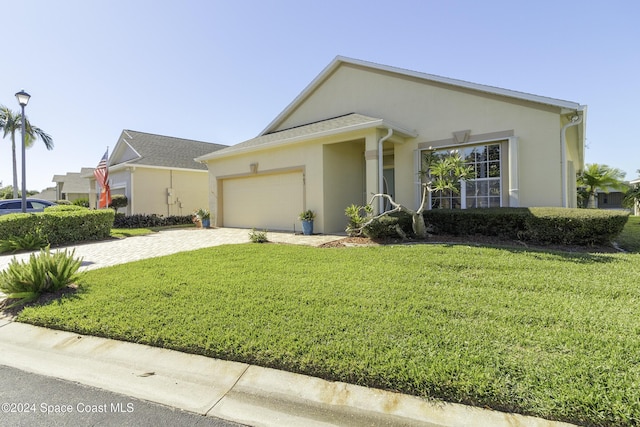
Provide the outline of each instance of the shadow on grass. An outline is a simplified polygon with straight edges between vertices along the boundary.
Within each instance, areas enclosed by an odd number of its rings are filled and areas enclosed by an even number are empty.
[[[5,299],[0,302],[0,313],[13,320],[24,308],[31,307],[45,306],[51,304],[58,303],[63,300],[70,299],[76,299],[87,291],[82,287],[74,284],[52,292],[44,292],[35,300],[22,304],[11,306],[18,300],[14,299]]]

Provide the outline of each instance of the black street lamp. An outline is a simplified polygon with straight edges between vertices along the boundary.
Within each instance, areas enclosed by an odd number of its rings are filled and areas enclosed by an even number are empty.
[[[30,95],[23,90],[15,94],[15,95],[21,107],[21,120],[22,142],[22,200],[21,207],[23,213],[26,213],[26,165],[25,158],[26,136],[26,128],[25,124],[26,120],[25,113],[25,106],[29,103]]]

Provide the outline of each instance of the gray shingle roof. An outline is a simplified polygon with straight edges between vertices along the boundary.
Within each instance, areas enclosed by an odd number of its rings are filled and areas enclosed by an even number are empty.
[[[129,130],[123,131],[123,139],[141,156],[126,163],[159,167],[206,170],[207,166],[193,159],[227,147],[226,145],[205,142],[153,134]],[[117,166],[113,164],[109,166]]]

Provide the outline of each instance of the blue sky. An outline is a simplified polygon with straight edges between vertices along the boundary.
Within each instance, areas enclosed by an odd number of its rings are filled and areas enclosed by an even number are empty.
[[[27,189],[39,190],[52,185],[52,175],[79,171],[81,167],[95,167],[107,147],[113,148],[122,130],[126,129],[232,145],[256,136],[338,55],[453,78],[577,102],[588,105],[586,160],[590,163],[602,163],[625,170],[628,179],[635,179],[640,166],[639,143],[635,138],[635,122],[639,120],[640,78],[639,27],[640,2],[629,0],[562,2],[546,0],[436,0],[325,0],[321,1],[291,0],[181,0],[26,0],[6,2],[2,7],[3,60],[0,67],[0,103],[19,110],[14,94],[24,88],[32,97],[26,111],[28,119],[54,137],[55,149],[48,152],[40,141],[27,152]],[[0,182],[11,185],[10,138],[0,140]]]

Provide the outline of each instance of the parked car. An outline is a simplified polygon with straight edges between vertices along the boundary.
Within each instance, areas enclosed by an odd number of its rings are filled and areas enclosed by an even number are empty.
[[[22,199],[7,199],[5,200],[0,200],[0,215],[3,215],[13,213],[22,213]],[[55,205],[55,203],[46,200],[31,198],[27,198],[26,201],[26,211],[30,213],[38,212],[42,212],[44,208]]]

